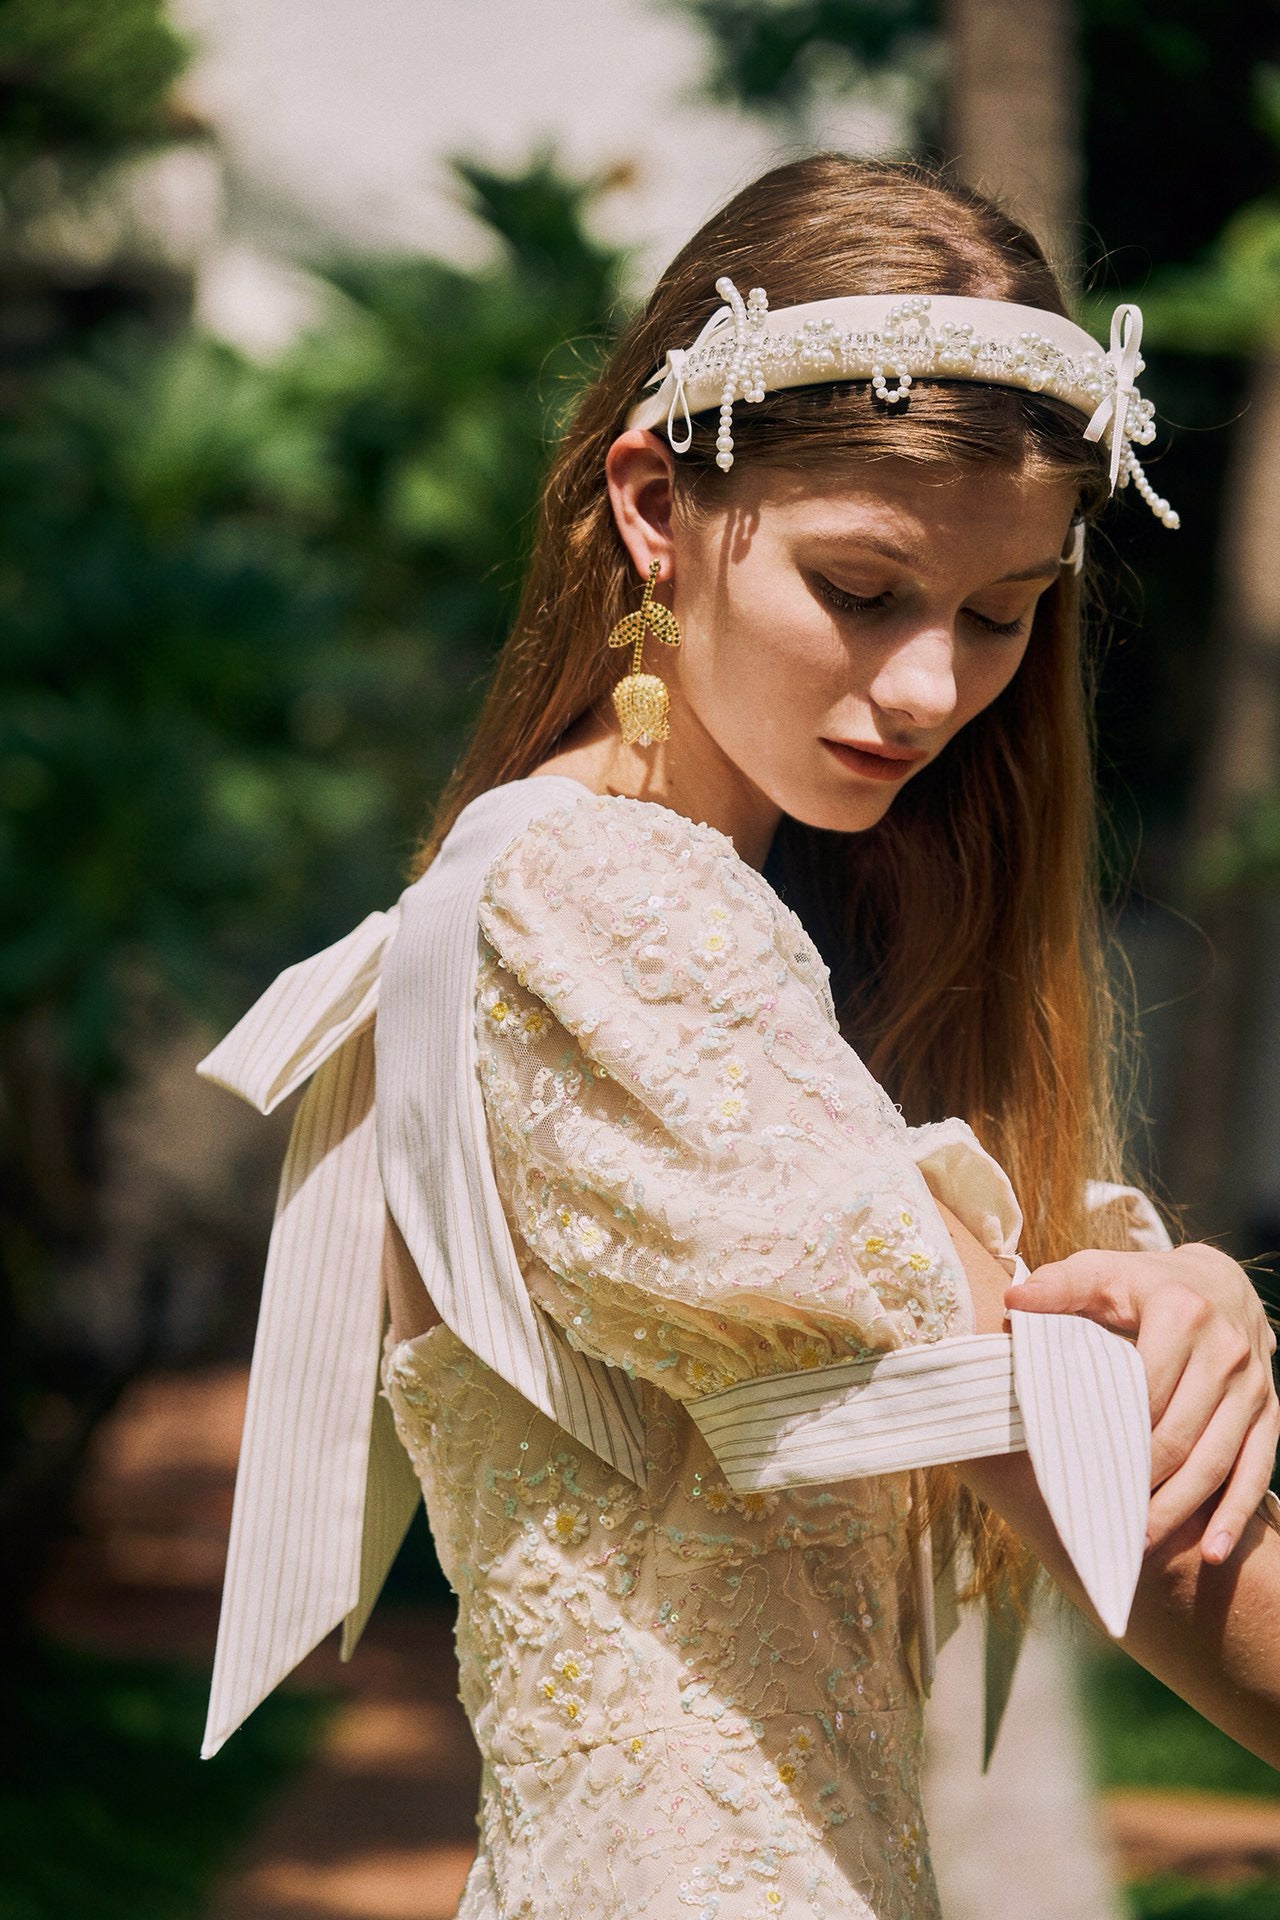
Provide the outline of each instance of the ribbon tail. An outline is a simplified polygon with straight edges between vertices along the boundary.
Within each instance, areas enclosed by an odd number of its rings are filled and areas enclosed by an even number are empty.
[[[1083,438],[1094,443],[1101,438],[1115,411],[1114,395],[1108,393],[1099,404],[1091,416],[1083,431]]]
[[[372,1414],[384,1310],[382,1272],[386,1211],[376,1159],[373,1029],[368,1025],[317,1072],[296,1113],[281,1180],[253,1356],[202,1757],[208,1758],[313,1647],[362,1603]]]
[[[343,1619],[339,1653],[344,1662],[351,1658],[422,1499],[421,1489],[407,1452],[397,1434],[387,1397],[380,1390],[374,1397],[370,1430],[358,1586],[355,1604]]]
[[[230,1031],[196,1067],[197,1073],[247,1100],[261,1112],[268,1113],[307,1080],[324,1061],[376,1014],[382,956],[399,923],[399,907],[370,914],[351,932],[327,948],[283,971]]]
[[[1088,1597],[1110,1636],[1124,1635],[1142,1564],[1150,1493],[1151,1443],[1149,1403],[1144,1368],[1134,1346],[1083,1317],[1010,1311],[1015,1385],[1031,1461],[1046,1505]]]
[[[1006,1588],[1002,1587],[987,1598],[984,1643],[984,1708],[982,1772],[988,1771],[1007,1708],[1018,1661],[1026,1636],[1026,1622],[1012,1602]]]
[[[928,1698],[932,1691],[937,1667],[938,1635],[935,1601],[935,1573],[932,1528],[930,1524],[920,1525],[918,1518],[912,1544],[914,1587],[914,1618],[907,1652],[921,1698]],[[924,1492],[923,1474],[912,1473],[912,1508],[919,1508]]]

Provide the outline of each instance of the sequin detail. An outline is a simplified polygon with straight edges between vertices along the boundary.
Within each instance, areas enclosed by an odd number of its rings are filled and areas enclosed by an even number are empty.
[[[458,1920],[938,1920],[919,1803],[920,1703],[904,1651],[911,1606],[907,1476],[771,1493],[734,1493],[681,1403],[738,1379],[964,1331],[968,1301],[901,1116],[839,1034],[824,966],[799,923],[721,835],[648,803],[588,798],[526,829],[491,870],[485,892],[475,1028],[478,1066],[498,1184],[529,1290],[574,1342],[633,1375],[646,1429],[646,1484],[627,1482],[527,1403],[443,1327],[387,1350],[384,1388],[425,1497],[442,1564],[458,1596],[460,1690],[484,1759],[479,1852]]]

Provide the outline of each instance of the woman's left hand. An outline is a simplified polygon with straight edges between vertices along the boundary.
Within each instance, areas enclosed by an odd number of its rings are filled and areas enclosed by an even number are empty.
[[[1083,1250],[1037,1268],[1029,1280],[1007,1290],[1005,1308],[1083,1315],[1114,1331],[1133,1335],[1145,1367],[1151,1404],[1153,1492],[1148,1523],[1148,1547],[1167,1539],[1220,1489],[1200,1543],[1203,1559],[1218,1564],[1229,1556],[1266,1491],[1275,1462],[1280,1416],[1271,1360],[1277,1343],[1252,1284],[1239,1264],[1207,1243],[1188,1243],[1168,1251]]]

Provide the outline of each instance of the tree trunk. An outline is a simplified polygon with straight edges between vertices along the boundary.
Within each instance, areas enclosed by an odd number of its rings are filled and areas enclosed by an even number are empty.
[[[1076,281],[1082,183],[1079,64],[1074,5],[1063,0],[944,0],[943,16],[948,52],[947,145],[965,181],[992,196],[1037,236],[1068,288]]]
[[[1219,614],[1211,680],[1203,691],[1209,722],[1196,772],[1188,835],[1187,905],[1211,944],[1213,963],[1210,978],[1186,1003],[1169,1130],[1168,1183],[1191,1210],[1199,1231],[1216,1236],[1247,1221],[1253,1209],[1259,1149],[1251,1122],[1259,1073],[1268,1067],[1256,1057],[1262,991],[1275,948],[1274,890],[1246,877],[1222,892],[1204,894],[1197,882],[1216,846],[1275,786],[1280,760],[1280,437],[1280,353],[1256,359],[1251,372],[1250,403],[1237,432],[1222,508]]]

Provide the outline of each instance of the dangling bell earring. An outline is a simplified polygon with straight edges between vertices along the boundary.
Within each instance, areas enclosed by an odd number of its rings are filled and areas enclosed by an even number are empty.
[[[661,678],[640,669],[646,630],[664,645],[677,646],[682,642],[679,626],[672,612],[654,600],[653,593],[661,563],[656,557],[649,565],[647,582],[640,608],[619,621],[608,635],[609,648],[633,647],[631,670],[614,688],[612,696],[624,743],[646,746],[669,738],[669,693]]]

